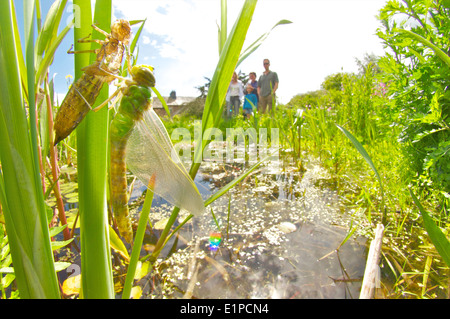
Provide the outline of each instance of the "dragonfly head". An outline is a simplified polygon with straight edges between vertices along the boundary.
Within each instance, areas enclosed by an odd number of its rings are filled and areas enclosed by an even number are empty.
[[[134,81],[139,85],[141,85],[149,87],[154,87],[155,85],[155,78],[152,71],[153,71],[153,67],[146,65],[138,65],[132,67],[131,73],[133,80]]]
[[[124,19],[120,19],[116,21],[111,25],[111,34],[113,38],[118,40],[128,46],[131,35],[131,27],[128,21]]]

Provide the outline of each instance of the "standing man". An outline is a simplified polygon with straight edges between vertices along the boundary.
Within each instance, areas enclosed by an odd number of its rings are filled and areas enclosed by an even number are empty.
[[[257,87],[259,99],[258,108],[261,113],[265,113],[268,108],[269,113],[272,109],[273,100],[275,100],[275,93],[278,87],[279,82],[277,73],[272,71],[269,69],[270,65],[270,61],[268,59],[264,59],[263,62],[265,70],[258,80],[258,89]]]

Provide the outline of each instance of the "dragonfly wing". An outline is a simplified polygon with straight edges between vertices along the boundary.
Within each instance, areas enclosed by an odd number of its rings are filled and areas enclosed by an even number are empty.
[[[194,215],[198,215],[204,212],[204,204],[200,194],[196,186],[183,165],[175,150],[168,134],[162,122],[152,108],[145,112],[142,120],[138,121],[128,141],[126,153],[126,160],[128,168],[147,186],[153,174],[155,178],[154,193],[160,196],[172,204],[180,208],[188,211]]]

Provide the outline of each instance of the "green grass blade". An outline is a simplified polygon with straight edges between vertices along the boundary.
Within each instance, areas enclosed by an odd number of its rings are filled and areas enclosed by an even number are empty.
[[[396,32],[403,33],[409,37],[419,42],[433,50],[440,59],[450,67],[450,58],[445,52],[428,40],[417,34],[409,30],[394,28],[393,31]]]
[[[225,44],[226,42],[228,29],[227,31],[227,0],[221,0],[221,24],[219,28],[218,26],[218,41],[219,57]]]
[[[141,25],[138,30],[134,36],[132,41],[129,47],[130,55],[131,53],[131,58],[133,59],[132,64],[135,65],[137,58],[137,47],[137,41],[138,41],[146,21],[146,19],[144,20],[137,20],[129,21],[130,25],[135,25],[133,24],[141,23]],[[125,59],[123,67],[121,74],[124,77],[126,77],[128,73],[128,59]]]
[[[202,120],[202,135],[208,128],[217,127],[222,118],[223,103],[233,73],[238,61],[248,29],[250,25],[257,2],[257,0],[246,0],[221,53],[215,72],[213,76],[206,100]],[[167,236],[179,213],[179,208],[175,207],[160,237],[152,254],[153,260],[157,257],[167,241]],[[207,144],[207,141],[202,141],[196,148],[194,152],[194,160],[189,173],[194,180],[201,163],[200,157]]]
[[[383,194],[383,187],[380,175],[379,175],[377,170],[371,159],[371,158],[360,142],[347,130],[341,126],[337,124],[335,124],[345,135],[352,143],[361,155],[369,165],[375,174],[379,182],[381,191]]]
[[[381,208],[383,210],[382,215],[382,223],[384,224],[386,221],[386,214],[385,203],[383,185],[381,178],[373,163],[371,158],[368,154],[367,152],[362,145],[351,133],[341,126],[337,124],[335,124],[345,135],[352,143],[361,155],[369,165],[375,174],[378,181],[380,185],[380,190],[382,199]]]
[[[422,216],[423,220],[424,226],[432,242],[439,254],[447,265],[450,267],[450,242],[445,235],[432,219],[427,211],[423,207],[413,192],[409,189],[410,194],[414,202],[418,208]]]
[[[112,271],[106,196],[107,192],[107,167],[108,111],[106,107],[97,112],[89,112],[86,117],[77,128],[77,149],[79,188],[79,207],[80,213],[82,272],[82,283],[83,297],[91,299],[96,298],[114,298],[114,289]],[[91,31],[91,2],[87,0],[74,1],[80,10],[81,21],[80,28],[76,28],[74,37],[75,51],[91,49],[91,43],[78,43],[77,40],[92,33],[92,38],[104,38],[100,33]],[[103,0],[96,2],[94,19],[98,27],[109,32],[111,23],[111,0]],[[77,80],[81,75],[81,69],[95,61],[95,54],[75,54],[75,72]],[[94,107],[108,98],[108,86],[104,86],[96,101]],[[94,42],[92,46],[99,47]]]
[[[270,34],[272,30],[278,26],[278,25],[291,24],[292,22],[288,20],[281,20],[275,24],[269,31],[263,34],[254,42],[246,49],[242,52],[239,58],[236,68],[250,55],[260,47],[260,46],[266,39]]]
[[[56,0],[51,6],[46,16],[42,29],[40,31],[36,41],[36,58],[41,57],[56,37],[56,36],[60,22],[67,0]]]
[[[265,161],[272,157],[273,153],[277,152],[275,150],[274,152],[264,158],[258,162],[250,168],[244,173],[237,177],[219,190],[215,193],[209,198],[205,201],[205,207],[209,205],[216,200],[225,194],[231,189],[244,179],[251,173],[260,165]]]
[[[32,128],[28,125],[26,112],[23,102],[21,78],[17,47],[15,41],[19,37],[15,32],[16,28],[11,1],[0,1],[0,46],[2,50],[0,57],[0,78],[2,85],[0,89],[0,158],[2,169],[2,186],[0,199],[3,207],[6,228],[18,286],[21,298],[59,298],[59,291],[52,255],[46,217],[46,211],[37,163],[36,135],[31,135]],[[33,1],[24,1],[24,19],[27,49],[27,63],[31,63],[27,74],[34,72],[33,61],[34,42],[33,38],[34,18],[33,20],[34,6]],[[30,124],[36,129],[33,117]],[[34,104],[34,93],[31,99]],[[34,85],[32,80],[30,87]]]
[[[207,129],[218,126],[222,118],[223,105],[225,97],[232,75],[235,70],[244,42],[248,29],[250,25],[257,2],[257,0],[246,0],[221,52],[219,60],[209,88],[202,119],[202,133],[204,133]],[[207,141],[203,141],[201,147],[200,145],[196,148],[194,156],[194,161],[190,171],[191,177],[195,177],[201,162],[199,159],[203,151],[207,144]]]
[[[35,83],[37,83],[36,88],[40,85],[47,73],[49,67],[53,61],[54,55],[58,47],[64,38],[73,26],[73,21],[66,26],[60,34],[54,41],[50,43],[49,47],[47,47],[45,51],[45,55],[42,59],[38,59],[37,70],[35,78]]]
[[[138,226],[135,237],[131,256],[128,268],[123,290],[122,295],[122,299],[129,299],[131,295],[131,291],[134,277],[135,277],[136,270],[139,259],[141,249],[147,225],[153,199],[153,186],[149,184],[146,194],[142,210],[140,216]]]
[[[151,87],[152,91],[154,92],[164,108],[169,117],[171,117],[170,112],[170,110],[166,102],[158,90],[154,87]]]
[[[350,228],[345,237],[339,245],[337,249],[339,250],[352,236],[356,230],[357,228],[356,226],[350,225]]]
[[[248,29],[250,25],[257,2],[257,0],[246,0],[238,17],[233,27],[221,53],[219,61],[212,79],[205,104],[205,108],[202,120],[202,131],[204,132],[207,128],[214,127],[220,120],[223,107],[222,106],[231,77],[236,67]]]
[[[16,46],[17,55],[19,66],[21,82],[22,82],[22,87],[24,91],[23,95],[24,95],[25,99],[28,100],[28,81],[26,73],[27,71],[24,58],[23,51],[22,53],[22,48],[16,15],[13,1],[11,4],[12,8],[12,14],[14,33],[14,42]]]
[[[211,210],[211,214],[218,230],[219,232],[220,230],[220,226],[218,221],[214,213],[212,207]]]

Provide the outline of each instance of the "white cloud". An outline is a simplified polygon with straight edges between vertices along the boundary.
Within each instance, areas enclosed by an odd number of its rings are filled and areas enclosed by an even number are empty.
[[[280,82],[278,95],[285,104],[295,94],[318,89],[325,76],[342,71],[357,71],[355,58],[362,58],[365,53],[383,54],[382,48],[379,40],[374,34],[379,24],[375,17],[385,0],[260,0],[257,5],[244,48],[282,19],[292,20],[292,24],[277,27],[259,49],[238,68],[245,73],[255,71],[259,75],[263,71],[262,60],[268,57],[271,61],[271,68],[279,74]],[[171,90],[176,90],[178,95],[197,95],[198,91],[193,87],[205,84],[204,75],[211,78],[218,60],[217,25],[220,21],[220,0],[175,0],[167,1],[119,0],[114,2],[116,11],[130,20],[147,18],[144,37],[145,46],[141,46],[140,58],[150,57],[151,63],[155,63],[158,90],[164,95],[168,95]],[[231,29],[244,1],[228,0],[228,29]]]
[[[150,44],[151,42],[150,38],[148,36],[144,35],[142,38],[143,44]]]
[[[214,69],[218,59],[216,16],[219,16],[219,4],[215,1],[183,1],[179,0],[167,1],[144,1],[134,0],[132,1],[115,1],[115,8],[129,20],[148,18],[144,29],[150,34],[151,46],[149,50],[141,48],[140,55],[147,54],[153,56],[154,60],[162,64],[155,66],[157,74],[157,85],[162,94],[168,95],[171,90],[176,90],[179,95],[198,95],[198,91],[193,87],[204,84],[203,76],[209,76]],[[159,55],[159,59],[154,56]]]

